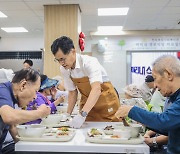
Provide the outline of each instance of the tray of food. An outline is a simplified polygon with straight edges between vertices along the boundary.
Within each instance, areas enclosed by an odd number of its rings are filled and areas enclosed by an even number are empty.
[[[92,143],[109,144],[142,144],[144,140],[144,139],[140,134],[135,138],[130,137],[130,131],[128,130],[129,131],[114,130],[114,127],[112,126],[108,126],[103,129],[93,128],[89,130],[88,131],[86,135],[86,141]],[[123,133],[123,135],[122,136],[118,133],[120,132]],[[124,136],[125,133],[128,136]],[[129,133],[129,136],[128,134]]]
[[[35,136],[27,136],[29,137],[21,135],[22,136],[18,135],[17,134],[17,138],[22,141],[26,141],[43,142],[66,142],[71,140],[74,136],[76,132],[75,129],[74,129],[67,127],[58,127],[56,128],[52,128],[46,129],[42,135],[37,137]]]

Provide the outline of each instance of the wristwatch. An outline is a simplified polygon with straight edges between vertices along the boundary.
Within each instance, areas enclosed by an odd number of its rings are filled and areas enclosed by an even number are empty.
[[[88,113],[84,111],[81,111],[80,113],[82,117],[87,117]]]

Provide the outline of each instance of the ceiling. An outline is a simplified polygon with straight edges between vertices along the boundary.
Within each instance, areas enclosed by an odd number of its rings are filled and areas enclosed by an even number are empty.
[[[38,36],[43,37],[44,11],[43,5],[56,4],[79,4],[82,11],[81,14],[82,30],[87,36],[92,32],[97,30],[97,26],[123,26],[123,30],[151,30],[174,29],[180,29],[180,24],[177,23],[180,22],[180,0],[0,0],[0,11],[7,15],[9,18],[0,18],[0,27],[15,27],[17,26],[24,27],[30,32],[26,33],[6,33],[0,29],[0,37],[33,37]],[[113,8],[116,7],[129,7],[129,11],[127,16],[97,16],[97,8]]]

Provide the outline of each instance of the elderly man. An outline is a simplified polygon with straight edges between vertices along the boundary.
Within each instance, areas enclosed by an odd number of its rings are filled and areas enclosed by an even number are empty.
[[[176,57],[169,55],[164,56],[160,57],[153,63],[153,67],[152,74],[154,78],[155,85],[164,97],[169,97],[172,103],[172,104],[165,112],[161,113],[148,112],[148,111],[142,109],[135,106],[131,107],[133,106],[124,105],[120,107],[116,114],[117,117],[120,118],[127,116],[143,124],[159,133],[168,135],[169,136],[167,152],[172,154],[176,153],[180,153],[180,99],[180,62]]]
[[[40,106],[37,110],[31,111],[27,111],[14,109],[15,104],[16,104],[20,107],[24,107],[29,104],[28,103],[36,98],[36,93],[39,89],[40,85],[40,77],[38,72],[33,70],[34,69],[23,69],[17,72],[16,72],[14,78],[13,76],[12,82],[1,83],[0,86],[0,153],[3,152],[2,147],[2,145],[7,134],[7,133],[9,129],[13,137],[16,135],[15,125],[23,123],[37,119],[45,117],[50,114],[50,108],[45,105]]]

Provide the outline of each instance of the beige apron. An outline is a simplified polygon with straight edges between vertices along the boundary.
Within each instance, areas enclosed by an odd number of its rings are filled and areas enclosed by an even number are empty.
[[[118,109],[120,105],[120,103],[116,92],[114,88],[111,83],[112,82],[105,82],[101,84],[101,94],[98,100],[95,105],[88,114],[86,121],[119,121],[115,116],[115,114]],[[71,78],[73,82],[78,89],[81,94],[80,106],[80,110],[82,109],[86,102],[91,90],[91,86],[89,80],[90,79],[86,76],[87,77],[77,78]],[[80,65],[82,68],[82,61],[80,61]],[[83,71],[86,75],[85,70],[83,70]]]

